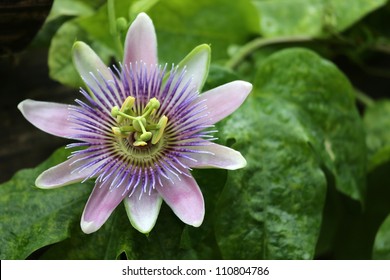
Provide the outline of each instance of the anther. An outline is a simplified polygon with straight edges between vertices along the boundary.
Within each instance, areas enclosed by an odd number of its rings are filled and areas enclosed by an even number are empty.
[[[168,120],[168,119],[165,115],[161,117],[157,125],[158,127],[158,128],[153,135],[152,140],[152,144],[154,144],[158,143],[162,136],[167,124]]]
[[[121,107],[120,112],[127,114],[132,114],[132,108],[135,102],[135,98],[131,96],[128,96],[125,100]],[[117,115],[117,122],[119,123],[123,121],[123,116],[119,115],[118,117]]]
[[[150,99],[148,103],[145,107],[142,115],[143,117],[147,117],[156,111],[160,107],[160,103],[155,97],[151,99]]]
[[[144,141],[140,140],[135,140],[137,141],[133,142],[133,146],[137,146],[135,147],[141,146],[145,146],[148,144]]]
[[[144,141],[149,141],[152,137],[152,133],[150,132],[143,132],[145,133],[141,134],[140,139]]]
[[[118,106],[114,106],[111,110],[111,114],[113,117],[117,117],[119,113],[119,107]]]
[[[127,137],[127,134],[122,132],[121,128],[117,127],[112,127],[112,131],[116,137],[124,138]]]

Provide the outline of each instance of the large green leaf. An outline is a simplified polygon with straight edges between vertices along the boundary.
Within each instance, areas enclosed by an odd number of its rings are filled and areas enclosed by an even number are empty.
[[[310,120],[312,133],[315,137],[312,144],[321,157],[325,165],[335,176],[337,189],[355,199],[363,200],[365,189],[366,155],[365,135],[362,123],[354,102],[353,88],[342,72],[333,64],[311,51],[303,49],[290,49],[276,53],[269,57],[258,70],[255,86],[259,95],[269,95],[281,97],[299,106],[300,110],[308,115]]]
[[[49,15],[45,21],[50,21],[62,16],[86,16],[91,14],[94,12],[94,8],[98,7],[102,1],[86,0],[57,0],[53,2],[53,5]]]
[[[389,260],[390,258],[390,214],[385,220],[380,227],[375,239],[373,251],[373,259],[384,259]]]
[[[243,169],[229,173],[227,184],[222,194],[217,208],[216,229],[217,238],[223,258],[232,259],[309,259],[313,257],[321,223],[322,209],[326,191],[326,182],[324,174],[321,169],[318,156],[311,146],[311,134],[300,121],[305,116],[301,115],[300,108],[279,98],[257,97],[253,95],[226,123],[222,132],[225,139],[231,139],[236,142],[233,147],[241,151],[249,164]]]
[[[179,61],[196,46],[204,43],[211,44],[213,52],[213,60],[223,59],[228,57],[227,49],[230,44],[243,44],[252,34],[258,34],[258,16],[250,1],[246,0],[234,1],[216,0],[212,1],[206,0],[200,0],[196,1],[188,0],[160,0],[151,7],[147,12],[153,20],[156,28],[159,46],[159,55],[162,61],[170,63]]]
[[[364,118],[364,124],[366,131],[366,138],[368,150],[369,160],[369,164],[368,169],[372,170],[376,167],[390,160],[390,100],[382,100],[375,103],[374,106],[368,107],[365,113]]]
[[[85,259],[89,260],[96,259],[115,259],[119,257],[122,252],[129,252],[129,257],[132,257],[132,240],[135,233],[132,229],[122,204],[120,205],[111,216],[99,231],[88,235],[83,233],[78,225],[78,224],[74,226],[69,237],[69,238],[50,247],[40,258],[43,259],[71,259],[80,260]]]
[[[261,18],[260,22],[262,35],[266,37],[301,35],[307,35],[317,37],[321,37],[342,31],[349,27],[371,11],[385,4],[388,0],[294,0],[275,0],[271,1],[265,0],[253,0],[259,12]]]
[[[363,127],[354,102],[353,89],[343,74],[331,63],[323,59],[313,52],[305,49],[289,49],[275,53],[261,63],[256,76],[252,97],[245,104],[222,128],[222,138],[236,143],[234,147],[241,151],[248,161],[248,166],[240,171],[229,173],[228,181],[221,198],[216,228],[217,238],[224,258],[240,258],[305,259],[313,257],[321,223],[322,208],[326,192],[326,181],[323,169],[329,170],[334,177],[337,189],[356,199],[363,200],[365,175],[366,153]]]
[[[48,58],[49,74],[51,78],[60,82],[65,85],[77,88],[82,85],[82,81],[74,66],[73,66],[71,50],[75,41],[86,37],[86,34],[80,29],[78,19],[74,19],[63,24],[54,36],[51,42]]]
[[[51,158],[40,165],[37,168],[19,171],[10,181],[0,185],[0,259],[24,259],[37,249],[63,240],[70,236],[70,231],[79,221],[82,212],[83,206],[86,201],[91,190],[90,184],[78,184],[57,189],[49,190],[40,190],[34,186],[35,178],[44,170],[64,160],[69,153],[61,149],[54,154]]]

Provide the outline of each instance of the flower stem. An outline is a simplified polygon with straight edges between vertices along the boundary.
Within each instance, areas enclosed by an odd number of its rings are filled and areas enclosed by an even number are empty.
[[[230,69],[235,69],[245,58],[256,50],[260,48],[268,45],[284,43],[303,42],[312,41],[314,38],[307,36],[285,36],[287,37],[265,38],[257,38],[249,42],[245,45],[227,62],[225,66]]]
[[[109,26],[110,34],[113,36],[118,53],[120,55],[120,59],[122,59],[124,54],[124,52],[121,40],[121,36],[120,32],[118,32],[116,15],[115,14],[115,7],[114,0],[108,0],[107,5],[108,12]]]
[[[373,106],[375,102],[372,98],[361,91],[357,89],[354,89],[354,93],[357,100],[358,101],[367,107],[371,107]]]

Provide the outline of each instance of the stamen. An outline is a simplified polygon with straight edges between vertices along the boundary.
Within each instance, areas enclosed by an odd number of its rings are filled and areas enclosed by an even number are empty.
[[[120,111],[126,114],[131,114],[131,116],[133,112],[132,108],[135,102],[135,98],[131,96],[128,96],[122,105]],[[120,123],[123,121],[123,116],[117,116],[117,122]]]
[[[168,119],[165,115],[161,117],[157,125],[158,128],[153,135],[152,142],[152,144],[157,144],[161,138],[165,129],[165,128],[167,124]]]
[[[149,100],[149,101],[145,107],[141,116],[137,116],[133,109],[135,98],[129,95],[121,106],[121,109],[117,106],[112,107],[111,114],[116,119],[118,126],[112,127],[113,134],[120,138],[124,138],[128,137],[133,133],[132,137],[134,138],[133,146],[146,146],[148,141],[152,140],[151,142],[153,145],[158,143],[162,136],[168,120],[166,116],[161,117],[158,123],[152,123],[155,121],[150,116],[156,112],[160,107],[160,102],[155,97]],[[130,124],[125,119],[131,120]]]

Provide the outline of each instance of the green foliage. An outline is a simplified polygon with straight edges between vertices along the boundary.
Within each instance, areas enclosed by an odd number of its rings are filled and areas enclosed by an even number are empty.
[[[91,190],[90,185],[86,184],[82,185],[78,184],[64,188],[52,190],[40,190],[34,186],[34,180],[41,172],[50,167],[63,161],[65,157],[69,154],[62,149],[57,152],[49,159],[34,169],[23,170],[19,172],[8,182],[0,186],[0,207],[2,210],[0,214],[0,259],[21,259],[25,258],[39,248],[61,241],[69,237],[71,229],[75,221],[79,219],[84,204]]]
[[[325,165],[334,175],[336,179],[336,186],[339,190],[356,199],[363,200],[365,186],[364,181],[366,166],[366,153],[363,126],[354,103],[353,88],[343,74],[330,62],[320,58],[315,53],[303,50],[290,49],[269,57],[259,68],[255,85],[262,95],[275,95],[283,97],[298,106],[302,114],[307,113],[307,127],[313,138],[311,142]]]
[[[390,130],[388,129],[390,126],[390,100],[382,100],[377,102],[374,106],[368,107],[365,113],[364,118],[364,124],[366,129],[367,137],[366,137],[369,159],[369,170],[372,170],[376,167],[390,160]]]
[[[228,55],[226,46],[233,44],[242,44],[253,34],[258,33],[258,17],[249,0],[237,1],[226,1],[222,0],[210,1],[205,0],[197,1],[163,0],[159,1],[136,1],[133,6],[132,1],[114,1],[116,18],[123,17],[129,20],[129,15],[135,16],[134,11],[141,12],[146,10],[153,20],[158,36],[160,62],[177,63],[190,51],[196,46],[204,43],[212,45],[213,49],[214,59],[226,59]],[[56,2],[54,13],[50,18],[55,18],[65,14],[77,17],[63,24],[53,38],[49,54],[50,77],[66,85],[77,88],[82,84],[74,68],[71,57],[71,49],[74,41],[79,40],[89,43],[107,65],[111,59],[115,58],[118,62],[122,60],[121,50],[118,49],[118,45],[124,42],[125,34],[119,34],[119,39],[110,31],[111,21],[108,14],[107,3],[91,12],[92,8],[82,1],[72,1]],[[70,2],[76,2],[81,7],[88,10],[79,14],[74,10],[68,9]],[[215,13],[225,15],[222,17],[215,17]],[[180,44],[177,43],[180,37]]]
[[[289,0],[291,1],[277,0],[272,1],[264,0],[252,0],[259,12],[261,21],[260,22],[261,34],[266,37],[301,35],[306,35],[316,37],[328,36],[343,31],[368,13],[385,4],[387,0],[358,0],[350,1],[328,0]]]
[[[237,142],[233,147],[241,151],[249,163],[247,167],[229,174],[227,183],[218,204],[218,209],[216,221],[216,229],[217,239],[224,258],[233,259],[312,259],[321,221],[322,207],[326,190],[326,181],[316,154],[309,143],[310,136],[305,127],[300,121],[298,108],[278,98],[252,96],[245,104],[226,124],[223,131],[227,139],[233,139]]]
[[[97,9],[92,12],[77,14],[72,14],[78,17],[64,23],[53,37],[50,47],[48,60],[50,77],[66,85],[77,88],[82,85],[81,79],[75,69],[72,60],[71,52],[73,44],[76,40],[83,41],[90,44],[92,48],[96,51],[104,62],[108,64],[113,57],[121,58],[121,54],[116,43],[118,38],[114,37],[118,34],[111,34],[107,7],[107,3],[99,7],[94,6]],[[128,15],[126,12],[129,8],[129,1],[115,1],[114,11],[116,16],[120,17]],[[65,0],[61,5],[67,5]],[[61,12],[64,7],[58,8]],[[86,3],[80,3],[84,5]]]
[[[388,175],[390,168],[390,101],[374,92],[363,93],[352,86],[348,73],[343,73],[335,64],[341,56],[365,73],[388,75],[390,71],[386,65],[390,48],[390,34],[387,28],[390,8],[386,0],[293,0],[289,1],[245,0],[236,1],[214,0],[117,0],[113,2],[85,0],[57,0],[36,42],[37,46],[50,40],[48,63],[51,78],[73,88],[83,85],[71,60],[71,48],[76,39],[87,42],[108,65],[121,62],[123,53],[122,46],[126,34],[115,25],[116,18],[123,17],[130,23],[139,12],[147,12],[156,27],[160,63],[177,63],[198,44],[210,44],[212,56],[209,76],[204,85],[204,91],[240,78],[254,84],[253,91],[238,111],[217,124],[217,141],[241,152],[249,163],[245,168],[233,171],[217,170],[194,170],[193,174],[201,188],[205,199],[206,213],[202,227],[194,228],[183,224],[164,203],[155,227],[149,235],[143,235],[132,228],[122,205],[118,207],[100,230],[90,235],[83,234],[79,225],[82,212],[92,188],[93,181],[52,190],[41,190],[34,187],[34,179],[44,170],[66,159],[68,152],[61,149],[36,168],[20,171],[9,181],[0,186],[0,259],[40,258],[45,259],[306,259],[324,258],[345,259],[390,259],[390,181]],[[367,66],[371,59],[384,61],[384,68],[378,70]],[[354,79],[354,86],[359,85],[359,80]],[[114,7],[108,12],[110,3]]]
[[[339,189],[354,198],[363,199],[363,188],[362,179],[365,175],[365,149],[363,128],[355,107],[351,86],[341,72],[332,64],[322,59],[313,52],[302,49],[291,49],[273,54],[262,63],[258,71],[252,98],[226,123],[223,131],[228,139],[233,138],[236,142],[235,147],[242,152],[248,161],[248,165],[245,169],[232,173],[229,178],[220,202],[219,221],[217,235],[224,256],[228,258],[304,259],[313,258],[315,248],[318,236],[326,190],[326,181],[322,165],[332,171]],[[237,222],[232,225],[228,217]],[[238,239],[246,241],[237,243]],[[338,122],[344,120],[342,125]]]
[[[226,59],[228,55],[226,46],[233,44],[242,44],[252,35],[258,33],[258,19],[256,13],[249,0],[235,1],[216,0],[212,1],[206,0],[192,1],[170,0],[162,0],[147,11],[153,20],[156,26],[156,31],[158,35],[159,51],[160,58],[164,62],[178,61],[194,48],[194,46],[204,43],[211,45],[213,53],[213,60]]]
[[[390,215],[389,215],[380,227],[375,240],[373,252],[373,259],[390,259]]]

